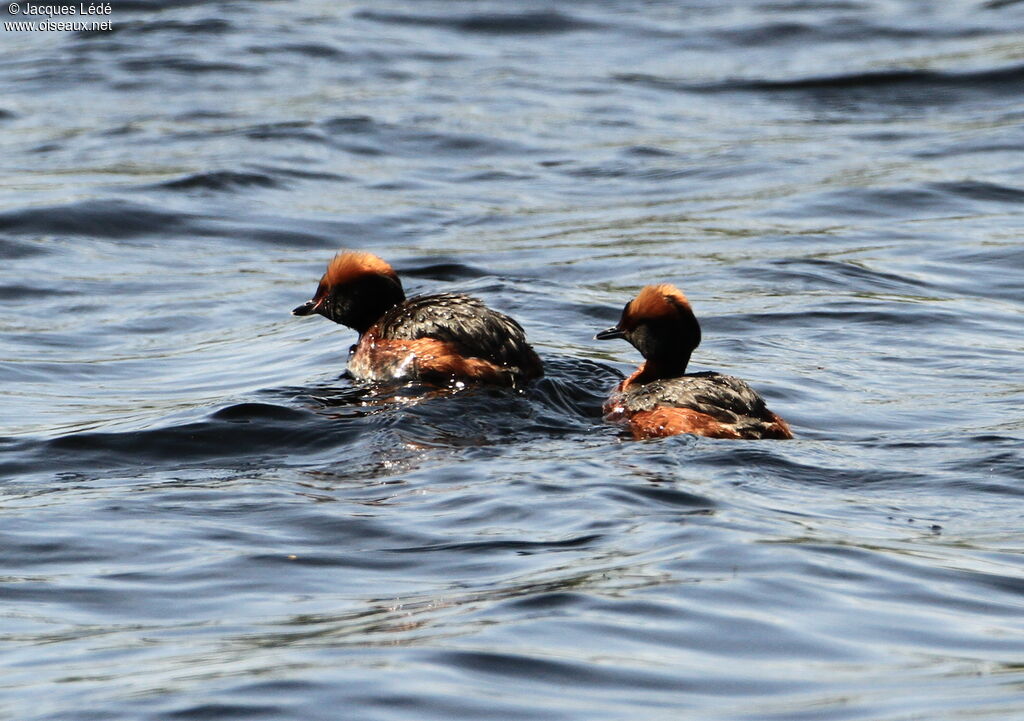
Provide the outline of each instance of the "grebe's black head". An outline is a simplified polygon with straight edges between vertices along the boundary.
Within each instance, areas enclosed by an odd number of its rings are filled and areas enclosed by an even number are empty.
[[[362,334],[375,323],[391,308],[405,300],[405,295],[400,281],[392,267],[378,256],[365,252],[342,252],[335,256],[321,279],[314,297],[309,301],[293,310],[293,315],[300,316],[319,314],[335,322],[352,328]]]
[[[650,365],[659,369],[659,377],[672,377],[684,373],[692,352],[701,342],[701,332],[699,324],[685,295],[672,284],[645,286],[636,297],[625,305],[619,324],[597,334],[594,338],[601,340],[624,338],[640,351]]]

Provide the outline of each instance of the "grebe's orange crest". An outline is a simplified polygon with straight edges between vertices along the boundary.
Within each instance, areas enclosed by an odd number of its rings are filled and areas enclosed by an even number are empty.
[[[645,286],[624,311],[620,325],[626,328],[633,328],[642,322],[670,317],[681,313],[692,315],[693,311],[687,298],[678,288],[670,284],[660,284]]]
[[[380,275],[392,278],[397,281],[397,276],[393,268],[381,258],[369,252],[339,252],[331,261],[321,280],[321,287],[325,290],[345,284],[365,275]]]

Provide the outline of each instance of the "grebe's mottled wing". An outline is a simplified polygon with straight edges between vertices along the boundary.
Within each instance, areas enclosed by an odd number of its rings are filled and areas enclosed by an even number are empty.
[[[648,438],[687,433],[718,438],[753,439],[771,438],[784,440],[794,436],[784,420],[767,408],[763,399],[747,384],[738,378],[711,372],[686,375],[631,387],[612,400],[617,407],[612,413],[625,413],[635,438]]]
[[[720,422],[733,424],[743,417],[767,419],[772,416],[763,399],[745,382],[738,378],[713,372],[688,374],[680,377],[660,380],[631,388],[624,398],[628,410],[635,412],[652,410],[657,407],[688,408],[711,416]]]
[[[386,338],[413,340],[420,338],[433,338],[453,344],[463,355],[485,359],[529,376],[539,376],[542,372],[539,359],[527,342],[523,328],[511,317],[489,308],[477,298],[461,294],[445,293],[414,297],[390,310],[377,324],[380,335]]]

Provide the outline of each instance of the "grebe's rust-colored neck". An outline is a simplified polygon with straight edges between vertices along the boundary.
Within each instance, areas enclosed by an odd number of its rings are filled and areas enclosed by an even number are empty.
[[[633,373],[625,379],[621,385],[620,390],[625,390],[632,386],[641,385],[662,379],[675,378],[684,375],[689,361],[689,355],[673,358],[670,362],[648,359]]]

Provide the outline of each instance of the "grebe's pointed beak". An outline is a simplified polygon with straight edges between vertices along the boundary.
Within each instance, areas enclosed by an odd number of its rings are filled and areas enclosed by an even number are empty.
[[[598,340],[606,340],[624,338],[626,333],[623,330],[616,326],[602,331],[596,334],[594,338]]]
[[[313,299],[297,307],[291,311],[292,315],[297,316],[308,316],[317,313],[319,309],[320,301]]]

